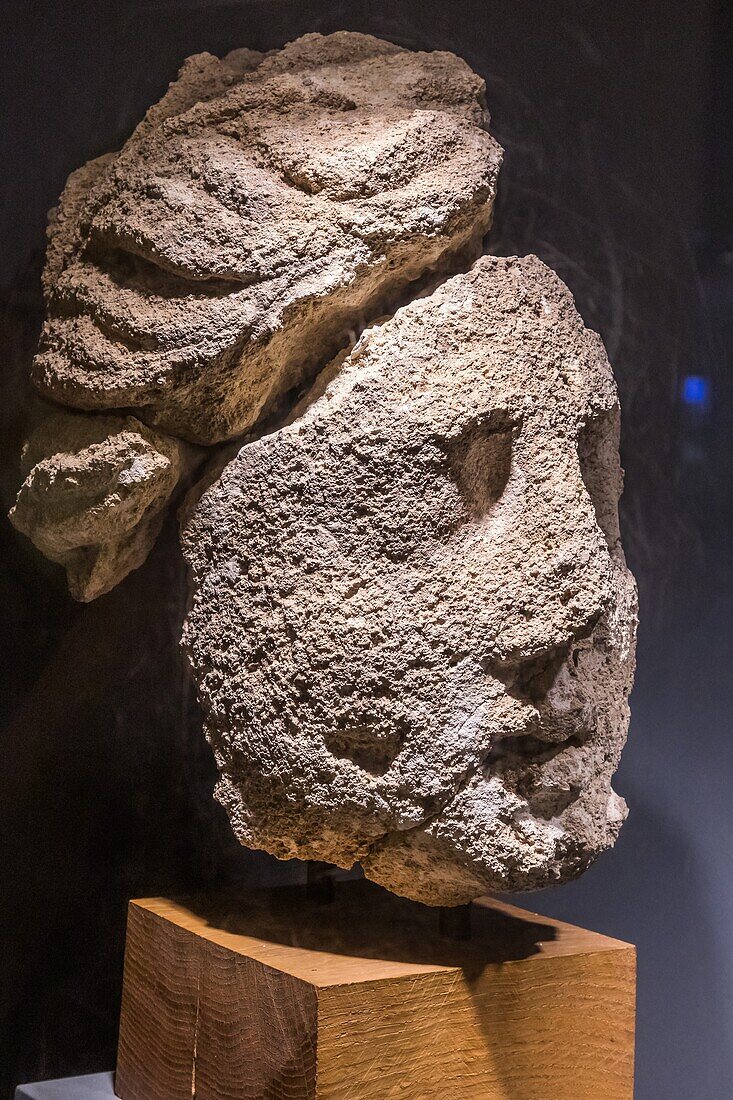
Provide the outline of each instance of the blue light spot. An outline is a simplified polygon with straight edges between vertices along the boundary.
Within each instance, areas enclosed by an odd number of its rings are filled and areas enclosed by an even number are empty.
[[[710,383],[708,379],[702,376],[691,375],[685,377],[682,384],[682,400],[686,405],[701,408],[708,406],[710,395]]]

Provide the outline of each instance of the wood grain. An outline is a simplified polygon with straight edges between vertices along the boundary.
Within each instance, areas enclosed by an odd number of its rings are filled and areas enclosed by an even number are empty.
[[[440,936],[437,911],[395,897],[368,883],[342,883],[332,904],[319,904],[297,887],[263,892],[246,899],[140,900],[130,906],[116,1092],[124,1100],[385,1100],[473,1100],[632,1100],[636,952],[630,945],[488,899],[473,903],[471,940],[457,943]]]
[[[192,1100],[191,1075],[196,1053],[195,1047],[199,962],[189,933],[140,906],[130,904],[128,919],[116,1090],[128,1100],[148,1100],[152,1097],[164,1097],[168,1100]]]

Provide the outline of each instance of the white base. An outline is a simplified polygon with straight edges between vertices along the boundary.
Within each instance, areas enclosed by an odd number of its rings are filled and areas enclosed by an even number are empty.
[[[115,1097],[113,1082],[115,1076],[110,1072],[20,1085],[15,1092],[15,1100],[109,1100]]]

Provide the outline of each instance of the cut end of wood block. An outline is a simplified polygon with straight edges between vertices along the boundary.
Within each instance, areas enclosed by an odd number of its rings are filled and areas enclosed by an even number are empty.
[[[300,886],[262,891],[245,898],[139,899],[130,906],[116,1092],[124,1100],[229,1100],[339,1098],[382,1100],[387,1094],[420,1100],[426,1097],[543,1100],[632,1100],[636,952],[631,945],[487,898],[473,904],[467,938],[447,935],[436,910],[395,897],[368,882],[337,883],[333,901],[324,903]]]

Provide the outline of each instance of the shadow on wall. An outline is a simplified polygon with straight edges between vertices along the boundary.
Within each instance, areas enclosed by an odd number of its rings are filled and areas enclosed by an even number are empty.
[[[130,896],[191,888],[215,889],[221,881],[267,881],[269,866],[285,877],[286,866],[240,848],[212,794],[216,768],[201,734],[201,719],[177,645],[186,589],[175,523],[172,519],[145,569],[137,571],[109,595],[83,607],[64,603],[71,622],[3,733],[4,759],[12,762],[12,774],[4,774],[1,810],[6,892],[2,908],[2,989],[0,993],[0,1067],[30,1079],[91,1071],[111,1063],[115,1052],[126,903]]]

